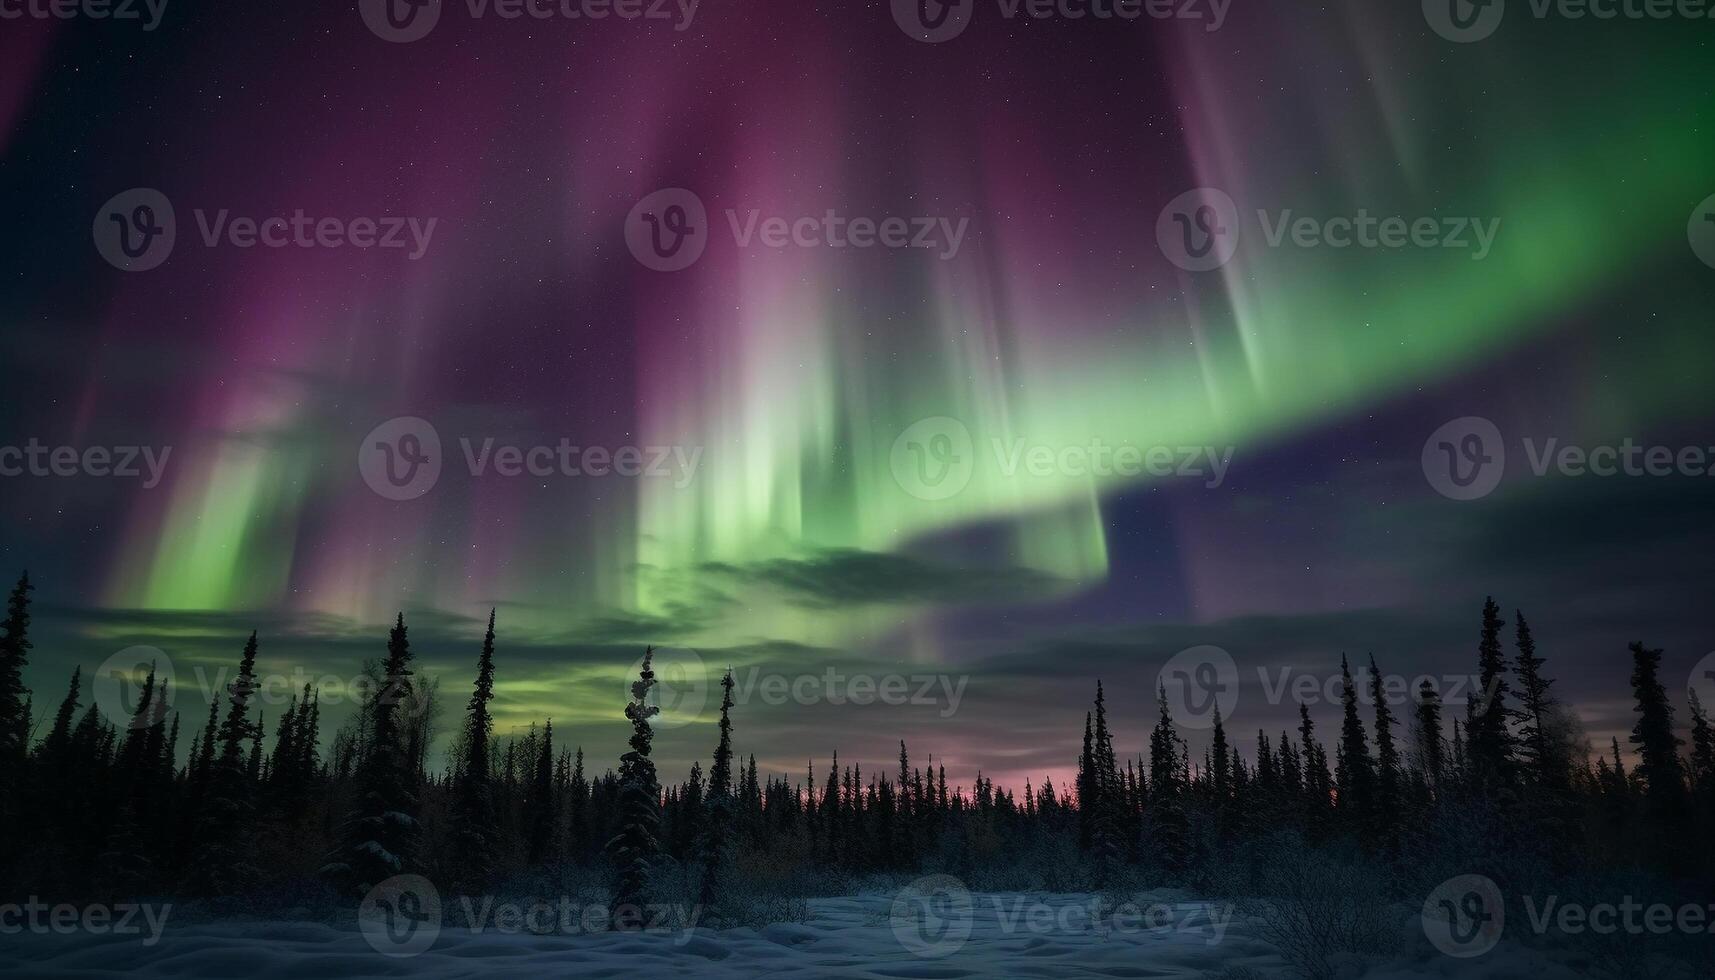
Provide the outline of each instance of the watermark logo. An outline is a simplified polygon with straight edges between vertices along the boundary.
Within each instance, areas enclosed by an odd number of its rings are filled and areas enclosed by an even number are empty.
[[[1184,477],[1200,478],[1208,489],[1221,487],[1236,447],[1111,444],[1098,437],[1079,442],[1034,442],[1023,436],[995,437],[978,444],[962,421],[944,416],[936,416],[913,423],[896,438],[889,452],[889,466],[896,483],[910,495],[923,500],[942,500],[964,491],[980,465],[986,475],[998,480],[1093,480]]]
[[[359,0],[358,6],[362,20],[377,37],[392,43],[407,43],[421,39],[433,30],[441,16],[442,0]]]
[[[211,669],[197,662],[178,669],[170,656],[156,647],[133,645],[109,657],[97,669],[91,683],[95,703],[105,715],[116,721],[133,719],[149,672],[154,670],[157,684],[152,696],[170,707],[180,691],[196,691],[205,703],[231,695],[237,672],[228,664]],[[364,673],[345,675],[313,672],[299,665],[283,671],[261,671],[254,674],[250,686],[250,703],[271,711],[277,707],[292,708],[304,705],[300,698],[312,695],[323,708],[346,704],[356,706],[372,704],[384,696],[406,717],[418,717],[432,705],[424,692],[407,683],[389,688],[383,679]],[[137,723],[145,726],[152,720],[146,716]]]
[[[359,928],[365,939],[374,950],[386,956],[399,958],[415,956],[431,948],[440,931],[442,922],[441,900],[437,889],[427,879],[417,875],[398,875],[382,881],[367,893],[358,908]]]
[[[890,450],[889,465],[895,481],[909,494],[921,500],[932,501],[947,499],[960,493],[968,484],[974,472],[976,453],[970,432],[959,420],[944,416],[921,419],[907,428],[896,438]]]
[[[1715,651],[1701,659],[1695,666],[1688,680],[1688,693],[1695,694],[1706,712],[1715,710]]]
[[[1686,446],[1646,445],[1627,437],[1616,443],[1581,445],[1554,437],[1543,438],[1523,437],[1520,442],[1529,474],[1540,479],[1552,473],[1565,478],[1594,477],[1602,478],[1681,477],[1706,478],[1715,476],[1715,446]],[[1431,435],[1422,448],[1421,460],[1424,473],[1433,487],[1443,495],[1460,501],[1481,498],[1494,490],[1501,478],[1508,456],[1499,430],[1485,418],[1467,417],[1448,422]]]
[[[173,908],[172,904],[130,903],[75,905],[64,903],[49,905],[33,895],[24,901],[0,904],[0,935],[15,935],[26,932],[38,935],[84,935],[143,936],[140,945],[152,948],[159,942]]]
[[[709,678],[705,663],[696,650],[674,647],[655,647],[652,654],[652,669],[655,680],[645,702],[656,707],[658,712],[649,722],[657,729],[682,727],[695,721],[700,717],[709,699]],[[632,686],[642,668],[642,657],[638,657],[625,677],[623,697],[629,700]]]
[[[933,875],[916,879],[897,894],[891,906],[890,920],[896,939],[910,954],[929,959],[945,958],[959,951],[970,940],[979,911],[987,934],[992,926],[1001,936],[1032,935],[1090,936],[1104,942],[1115,936],[1147,934],[1176,936],[1179,942],[1195,937],[1212,947],[1221,943],[1238,910],[1231,903],[1169,903],[1149,900],[1140,893],[1127,898],[1108,894],[1039,897],[1032,894],[1007,893],[973,896],[960,879],[947,875]]]
[[[976,0],[892,0],[891,7],[894,20],[908,36],[926,43],[940,43],[957,37],[968,27],[975,9]]]
[[[1529,0],[1523,15],[1537,21],[1553,19],[1572,21],[1635,21],[1700,20],[1715,19],[1715,5],[1708,0]],[[1477,42],[1492,36],[1499,27],[1505,12],[1505,0],[1422,0],[1425,17],[1433,30],[1445,39],[1458,43]]]
[[[122,649],[110,656],[99,665],[91,682],[93,702],[110,721],[129,726],[142,727],[150,723],[150,717],[137,718],[137,713],[146,681],[152,670],[155,676],[155,685],[152,698],[163,698],[169,706],[175,697],[175,670],[171,658],[157,647],[137,645]]]
[[[1688,239],[1695,255],[1707,266],[1715,269],[1715,195],[1711,195],[1699,204],[1693,212],[1688,224]]]
[[[123,271],[138,272],[151,270],[163,263],[172,253],[176,239],[176,220],[172,203],[162,192],[152,188],[134,188],[112,196],[96,213],[92,228],[93,239],[98,253],[110,264]]]
[[[0,21],[23,19],[46,20],[50,19],[69,20],[81,18],[91,20],[142,21],[143,32],[152,32],[160,24],[167,6],[167,0],[0,0]]]
[[[491,17],[508,22],[523,20],[536,24],[551,20],[580,22],[612,19],[624,21],[672,21],[675,33],[691,28],[700,0],[464,0],[463,6],[470,20],[475,21]],[[375,36],[393,43],[407,43],[426,37],[440,21],[444,0],[359,0],[359,11],[364,22]]]
[[[748,704],[754,699],[775,707],[789,703],[803,706],[821,704],[866,706],[876,704],[894,707],[934,707],[941,718],[951,717],[957,710],[969,681],[969,675],[914,673],[910,674],[863,672],[848,673],[830,665],[818,673],[765,671],[757,667],[735,672],[734,704]]]
[[[1377,684],[1382,703],[1395,707],[1422,703],[1432,696],[1444,704],[1473,703],[1479,714],[1485,713],[1492,702],[1502,679],[1498,678],[1485,687],[1479,674],[1418,675],[1414,676],[1373,671],[1368,665],[1355,665],[1351,666],[1354,693],[1360,704],[1373,707],[1377,699]],[[1291,666],[1273,668],[1258,666],[1256,673],[1265,701],[1273,706],[1288,703],[1307,705],[1343,703],[1345,673],[1332,671],[1324,675],[1302,672]]]
[[[621,446],[580,445],[563,436],[556,442],[529,445],[499,441],[490,436],[477,439],[462,435],[457,441],[459,455],[471,477],[526,478],[629,478],[672,479],[675,489],[686,489],[694,480],[702,458],[702,448],[671,445]],[[392,419],[372,430],[358,447],[358,464],[363,480],[379,495],[395,500],[416,499],[435,487],[444,467],[441,439],[433,425],[417,416]]]
[[[1505,0],[1422,0],[1422,7],[1427,24],[1444,39],[1458,43],[1469,43],[1483,40],[1492,35],[1499,27],[1505,12]]]
[[[1581,935],[1587,933],[1610,936],[1621,933],[1631,937],[1665,936],[1677,933],[1694,936],[1706,936],[1715,931],[1715,904],[1646,902],[1627,893],[1617,902],[1567,902],[1552,893],[1540,900],[1532,895],[1522,896],[1530,931],[1540,936],[1556,933],[1562,935]]]
[[[957,257],[969,227],[969,219],[937,216],[850,216],[830,207],[819,215],[764,215],[760,209],[727,208],[721,212],[722,223],[737,249],[760,247],[779,251],[790,248],[845,250],[879,248],[891,250],[915,249],[932,250],[943,261]],[[669,188],[648,194],[632,208],[623,227],[627,246],[640,263],[657,271],[673,272],[687,268],[701,257],[714,232],[705,205],[695,193],[682,188]]]
[[[1238,246],[1239,218],[1236,204],[1230,196],[1217,188],[1201,187],[1180,194],[1168,203],[1159,214],[1156,226],[1157,243],[1164,255],[1179,268],[1192,272],[1205,272],[1221,267],[1231,260]]]
[[[261,216],[234,215],[230,209],[193,208],[197,238],[204,247],[330,249],[355,248],[359,249],[408,250],[405,257],[412,262],[421,259],[428,250],[440,219],[399,216],[314,217],[300,208],[290,213]],[[128,272],[153,270],[167,260],[177,240],[174,207],[164,194],[151,188],[136,188],[111,197],[96,213],[92,230],[97,251],[112,265]]]
[[[1204,22],[1204,32],[1218,31],[1225,22],[1232,0],[995,0],[996,14],[1003,20],[1011,21],[1015,19],[1114,22],[1133,22],[1145,19],[1160,21],[1175,20]],[[895,21],[906,35],[927,43],[938,43],[957,37],[968,25],[976,8],[976,0],[892,0],[891,6]]]
[[[676,187],[655,191],[637,202],[628,215],[624,228],[627,245],[635,258],[646,267],[660,272],[673,272],[688,268],[700,258],[707,245],[710,232],[706,207],[693,191]]]
[[[66,478],[81,477],[141,479],[143,489],[152,490],[161,483],[173,447],[134,446],[88,446],[48,445],[33,437],[21,446],[0,444],[0,477]]]
[[[604,903],[598,904],[577,901],[567,894],[554,899],[542,898],[525,903],[497,901],[494,895],[472,897],[460,895],[452,906],[448,919],[456,922],[462,917],[463,925],[473,936],[491,932],[504,935],[563,936],[606,933],[613,929],[662,935],[676,934],[673,943],[680,946],[690,941],[702,913],[702,906],[673,903],[651,903],[610,908]]]
[[[732,671],[734,705],[760,703],[776,707],[788,704],[807,706],[816,704],[935,708],[942,719],[955,715],[969,682],[969,675],[857,671],[852,673],[830,665],[817,672],[779,670],[752,666]],[[677,728],[697,721],[707,713],[712,713],[724,696],[721,671],[710,671],[703,657],[689,648],[657,647],[653,650],[652,669],[655,680],[645,702],[657,709],[652,721],[657,728]],[[643,663],[640,656],[624,676],[626,699]]]
[[[1499,941],[1505,928],[1505,902],[1497,885],[1489,878],[1478,875],[1463,875],[1445,881],[1430,893],[1423,905],[1420,916],[1425,934],[1435,948],[1449,956],[1457,958],[1472,958],[1488,953]]]
[[[1222,648],[1211,645],[1200,645],[1180,651],[1165,663],[1157,675],[1158,691],[1164,694],[1175,722],[1192,729],[1209,729],[1214,726],[1218,711],[1220,719],[1231,719],[1239,698],[1239,672],[1233,657]]]
[[[949,875],[931,875],[916,879],[897,894],[890,908],[890,924],[897,941],[909,952],[924,958],[943,958],[959,951],[970,938],[974,924],[974,909],[971,894],[961,880]]]
[[[1489,419],[1469,416],[1452,420],[1439,427],[1424,443],[1420,456],[1422,469],[1430,485],[1440,494],[1454,500],[1466,501],[1485,497],[1500,484],[1506,465],[1505,447],[1498,428]]]
[[[1270,249],[1360,249],[1394,251],[1409,249],[1443,249],[1469,252],[1473,262],[1488,258],[1500,231],[1500,217],[1375,214],[1365,207],[1348,214],[1312,215],[1289,208],[1254,210],[1262,245]],[[1233,258],[1241,237],[1241,215],[1231,197],[1217,188],[1204,187],[1188,191],[1171,200],[1159,213],[1155,232],[1159,248],[1170,261],[1186,271],[1204,272],[1223,266]]]
[[[358,453],[359,470],[366,484],[377,494],[391,500],[402,501],[421,497],[436,485],[442,469],[441,440],[433,425],[419,417],[407,416],[391,419],[374,428],[363,440]]]

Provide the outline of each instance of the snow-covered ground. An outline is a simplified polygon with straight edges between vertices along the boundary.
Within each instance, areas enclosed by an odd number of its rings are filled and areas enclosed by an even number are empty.
[[[827,978],[832,977],[955,980],[962,978],[1146,978],[1216,980],[1226,977],[1289,978],[1292,973],[1246,921],[1223,907],[1164,892],[1144,894],[1121,906],[1093,904],[1093,896],[1038,893],[981,893],[923,902],[920,895],[874,894],[811,900],[809,921],[754,929],[667,928],[645,933],[604,932],[543,935],[485,927],[442,925],[425,951],[405,956],[382,955],[358,924],[265,921],[177,924],[169,920],[152,946],[143,936],[13,933],[0,938],[0,975],[22,977],[332,978],[405,976],[441,978],[639,977],[643,976]],[[1564,974],[1525,963],[1504,948],[1478,961],[1429,956],[1379,969],[1352,969],[1371,978],[1518,977],[1547,980]]]

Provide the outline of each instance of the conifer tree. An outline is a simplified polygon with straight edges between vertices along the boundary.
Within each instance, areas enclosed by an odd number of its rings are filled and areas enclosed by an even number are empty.
[[[1684,839],[1687,802],[1685,777],[1678,750],[1683,743],[1674,733],[1673,710],[1658,676],[1662,650],[1646,648],[1640,641],[1629,645],[1633,660],[1632,682],[1638,719],[1629,738],[1641,757],[1634,773],[1644,786],[1644,815],[1652,831],[1651,839],[1660,858],[1667,861]]]
[[[1446,773],[1445,755],[1441,730],[1441,703],[1438,690],[1432,682],[1425,679],[1419,689],[1418,705],[1415,716],[1416,732],[1416,752],[1427,786],[1433,795],[1439,796]]]
[[[1509,713],[1505,698],[1510,689],[1506,679],[1507,661],[1500,638],[1500,632],[1504,625],[1498,606],[1491,597],[1485,603],[1479,648],[1479,673],[1480,691],[1470,706],[1466,735],[1467,762],[1474,782],[1492,797],[1510,788],[1516,762],[1514,740],[1507,723]]]
[[[77,709],[80,705],[81,683],[81,666],[75,666],[67,694],[58,707],[48,735],[38,750],[41,760],[50,770],[65,763],[70,745],[72,729]]]
[[[894,849],[892,864],[899,867],[915,867],[917,863],[917,847],[915,813],[920,804],[913,791],[912,775],[905,741],[901,739],[898,771],[899,805],[896,826],[897,843]]]
[[[1313,828],[1317,826],[1320,816],[1331,806],[1333,790],[1325,749],[1315,740],[1315,725],[1309,714],[1307,705],[1300,702],[1300,732],[1304,753],[1304,786],[1307,811]]]
[[[254,799],[244,743],[252,739],[255,726],[248,718],[249,702],[257,689],[255,667],[258,650],[257,634],[253,632],[245,644],[236,676],[226,687],[227,713],[219,731],[220,748],[208,777],[208,794],[199,811],[198,830],[200,853],[191,865],[189,886],[195,893],[210,896],[232,895],[254,883],[260,871],[251,863],[248,844],[253,828]]]
[[[22,677],[33,644],[29,637],[30,613],[30,593],[33,589],[27,570],[21,576],[8,597],[4,621],[0,623],[0,870],[7,864],[3,856],[12,853],[18,840],[15,836],[21,814],[18,808],[23,788],[23,778],[29,717],[25,702],[28,695]]]
[[[266,722],[265,713],[259,713],[258,720],[251,730],[251,747],[246,769],[247,781],[252,788],[260,785],[264,775],[263,753],[262,746],[262,735]]]
[[[106,833],[106,842],[98,863],[98,887],[103,894],[116,898],[130,897],[150,882],[154,866],[145,852],[146,828],[146,800],[152,788],[153,762],[147,755],[150,719],[154,717],[157,692],[157,668],[151,663],[127,729],[111,779],[111,787],[117,796],[118,809]]]
[[[1087,712],[1083,740],[1075,782],[1078,806],[1079,828],[1079,842],[1082,849],[1088,852],[1091,848],[1094,834],[1095,812],[1095,800],[1100,793],[1095,784],[1093,721],[1091,714]]]
[[[706,780],[700,761],[693,761],[688,778],[678,795],[678,802],[673,821],[673,855],[679,858],[694,858],[701,854],[703,829],[708,806]]]
[[[1159,719],[1150,736],[1150,806],[1146,827],[1153,854],[1166,869],[1175,873],[1184,871],[1190,859],[1188,818],[1182,794],[1184,787],[1181,775],[1182,757],[1179,738],[1170,713],[1164,686],[1158,686]]]
[[[1212,735],[1210,768],[1211,784],[1218,805],[1225,805],[1230,794],[1233,774],[1228,745],[1218,705],[1213,712],[1214,725]]]
[[[1117,764],[1111,731],[1107,721],[1104,690],[1098,679],[1094,711],[1094,728],[1091,764],[1093,769],[1089,783],[1093,794],[1088,804],[1091,813],[1091,831],[1090,852],[1098,883],[1106,883],[1122,859],[1124,847],[1120,839],[1121,823],[1119,818],[1120,792]]]
[[[488,706],[493,697],[494,665],[495,612],[492,608],[480,653],[476,678],[468,704],[463,737],[464,752],[458,772],[453,817],[458,873],[454,888],[467,892],[478,891],[489,881],[497,859],[499,829],[495,811],[494,794],[490,764],[492,721]]]
[[[1553,791],[1564,788],[1570,776],[1570,764],[1548,727],[1557,703],[1548,690],[1554,682],[1541,672],[1546,659],[1538,656],[1531,629],[1520,611],[1516,616],[1516,645],[1518,653],[1514,665],[1519,681],[1519,708],[1514,714],[1521,726],[1518,734],[1519,752],[1534,782]]]
[[[722,885],[730,858],[727,837],[732,831],[732,672],[730,668],[720,680],[720,740],[715,747],[715,759],[708,770],[708,813],[704,823],[700,849],[703,856],[703,879],[701,883],[700,900],[706,915],[713,912],[719,922]]]
[[[1691,775],[1693,784],[1701,790],[1715,789],[1715,732],[1694,688],[1689,693],[1689,707],[1693,722],[1692,729]]]
[[[1299,751],[1292,743],[1287,731],[1283,729],[1280,734],[1278,755],[1281,791],[1284,797],[1297,803],[1303,797],[1303,769]]]
[[[294,727],[294,751],[289,786],[293,795],[289,810],[293,815],[300,815],[309,809],[310,791],[317,781],[319,760],[318,756],[319,736],[319,689],[305,683],[305,697],[299,700]]]
[[[826,833],[826,858],[831,863],[836,861],[841,850],[841,826],[843,819],[840,794],[838,754],[835,749],[824,785],[821,803],[821,821]]]
[[[1700,831],[1706,835],[1715,828],[1715,732],[1695,690],[1689,691],[1689,706],[1692,719],[1692,750],[1689,763],[1694,811]],[[1706,869],[1715,863],[1705,856],[1702,863]]]
[[[1401,802],[1403,775],[1400,757],[1393,735],[1396,720],[1387,701],[1384,682],[1372,654],[1370,660],[1371,693],[1375,704],[1376,761],[1375,816],[1377,829],[1391,842],[1398,823],[1398,813]]]
[[[659,856],[659,785],[650,753],[653,734],[649,721],[660,709],[647,701],[654,681],[652,647],[646,649],[637,681],[631,685],[632,698],[624,711],[633,728],[629,751],[622,756],[619,783],[620,830],[607,844],[607,852],[618,868],[618,879],[610,903],[610,921],[615,930],[641,929],[653,865]]]
[[[177,754],[176,749],[179,738],[180,724],[180,714],[174,711],[170,729],[159,760],[158,777],[163,785],[174,785],[177,769]]]
[[[213,771],[214,759],[214,745],[217,732],[218,712],[221,701],[219,693],[215,691],[210,698],[209,713],[203,730],[193,745],[189,776],[199,805],[202,798],[206,796],[209,778]]]
[[[551,718],[546,723],[534,764],[529,799],[530,822],[527,857],[531,865],[540,865],[551,860],[554,856],[558,818],[554,803],[552,731]]]
[[[1465,738],[1458,719],[1453,721],[1453,735],[1451,741],[1452,755],[1449,766],[1449,775],[1455,777],[1462,786],[1468,784],[1469,772],[1467,761]]]
[[[402,705],[414,704],[410,650],[406,626],[400,613],[390,633],[386,659],[382,667],[381,684],[365,706],[369,716],[368,743],[357,762],[354,806],[343,830],[341,845],[322,870],[324,876],[351,895],[360,896],[387,878],[415,867],[420,836],[414,773],[406,743],[407,734],[399,712]]]
[[[578,859],[587,856],[591,849],[591,834],[589,820],[591,788],[584,770],[584,754],[580,745],[576,750],[568,791],[569,829],[570,843],[569,852]]]
[[[1342,699],[1343,721],[1337,759],[1337,786],[1339,811],[1348,818],[1348,826],[1366,826],[1373,819],[1377,802],[1375,764],[1370,754],[1367,737],[1359,715],[1357,691],[1346,657],[1342,655]]]
[[[1266,732],[1259,728],[1257,735],[1257,767],[1255,784],[1258,791],[1271,803],[1278,794],[1279,782],[1278,765],[1275,753]]]
[[[281,715],[276,727],[274,746],[267,765],[267,781],[271,793],[278,798],[285,782],[289,779],[293,769],[297,752],[296,739],[297,699],[294,695]],[[276,806],[284,801],[277,801]]]

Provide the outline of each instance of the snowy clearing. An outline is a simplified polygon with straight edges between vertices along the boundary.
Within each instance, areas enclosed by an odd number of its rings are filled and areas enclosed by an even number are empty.
[[[1253,925],[1215,905],[1167,891],[1138,896],[1135,904],[1102,910],[1091,925],[1091,896],[1043,893],[977,893],[967,908],[939,909],[940,920],[896,916],[893,893],[811,900],[811,921],[748,929],[542,935],[443,925],[429,950],[413,956],[385,956],[375,951],[357,923],[255,921],[167,924],[158,942],[147,946],[139,936],[11,934],[0,945],[0,974],[24,977],[316,978],[408,976],[442,978],[630,977],[656,975],[703,977],[900,978],[907,980],[1013,977],[1036,978],[1287,978],[1293,975],[1272,947],[1255,936]],[[1512,977],[1527,974],[1538,980],[1576,976],[1505,945],[1477,962],[1424,954],[1411,964],[1348,964],[1344,974],[1369,978]],[[1406,939],[1401,952],[1423,945]]]

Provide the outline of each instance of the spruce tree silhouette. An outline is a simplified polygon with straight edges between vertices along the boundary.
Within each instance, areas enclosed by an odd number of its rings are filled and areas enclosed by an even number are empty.
[[[660,818],[659,787],[655,768],[650,756],[653,733],[648,720],[660,710],[647,701],[655,681],[652,666],[653,648],[646,648],[638,678],[631,686],[631,700],[624,711],[633,728],[629,751],[622,756],[619,778],[619,830],[606,847],[618,870],[617,882],[609,904],[611,927],[620,931],[643,929],[653,866],[660,856],[659,832]]]

